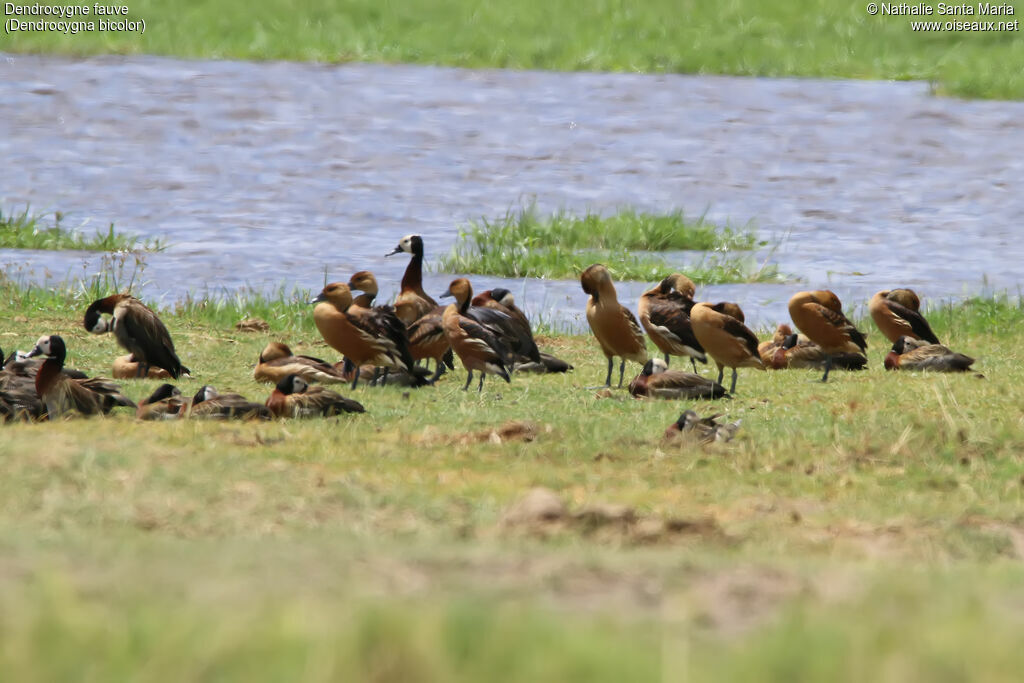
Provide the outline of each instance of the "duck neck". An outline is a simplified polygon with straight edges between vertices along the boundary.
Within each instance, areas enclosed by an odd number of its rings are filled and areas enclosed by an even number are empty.
[[[403,276],[401,283],[401,287],[402,291],[416,290],[422,287],[422,272],[423,254],[421,250],[416,250],[413,254]]]
[[[62,371],[63,361],[56,358],[47,358],[40,367],[37,373],[35,383],[37,394],[41,397],[50,389]]]

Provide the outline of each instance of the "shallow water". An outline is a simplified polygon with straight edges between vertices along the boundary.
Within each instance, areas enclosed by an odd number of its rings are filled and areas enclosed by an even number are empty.
[[[541,209],[610,210],[627,205],[658,213],[678,208],[739,226],[753,219],[763,238],[782,245],[770,258],[801,284],[708,286],[698,292],[704,299],[740,301],[755,325],[786,320],[785,302],[795,289],[830,287],[854,310],[878,289],[907,284],[934,301],[988,289],[1018,291],[1024,254],[1019,221],[1024,212],[1024,102],[971,102],[931,97],[922,83],[498,71],[385,65],[214,62],[142,57],[85,59],[0,55],[0,207],[66,212],[65,225],[94,230],[113,222],[120,231],[167,240],[171,248],[146,257],[144,296],[166,303],[193,292],[300,286],[314,290],[363,268],[376,272],[385,298],[392,294],[408,259],[384,256],[404,233],[425,235],[428,261],[451,247],[466,219],[495,216],[534,198]],[[585,299],[577,281],[503,281],[534,314],[581,326]],[[60,279],[100,267],[97,255],[0,250],[0,264]],[[645,283],[624,283],[619,298],[632,306]],[[439,294],[453,275],[429,273],[425,287]],[[499,278],[476,276],[477,290],[497,285]]]

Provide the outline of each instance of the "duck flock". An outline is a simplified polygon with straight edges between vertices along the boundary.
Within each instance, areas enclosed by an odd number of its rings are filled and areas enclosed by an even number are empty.
[[[325,342],[344,357],[338,364],[294,353],[284,342],[271,342],[261,353],[253,375],[256,380],[276,385],[264,403],[203,385],[191,399],[167,382],[136,406],[111,379],[91,377],[64,366],[67,350],[61,335],[42,336],[29,353],[13,352],[0,371],[0,414],[4,421],[58,419],[71,414],[105,414],[117,407],[133,408],[139,419],[260,419],[312,417],[365,412],[363,405],[321,385],[349,383],[354,390],[361,381],[373,385],[431,386],[459,359],[467,372],[465,391],[478,373],[478,393],[489,374],[511,383],[513,373],[568,372],[573,366],[538,349],[528,320],[508,290],[495,288],[475,295],[467,278],[454,279],[442,297],[455,297],[452,305],[440,306],[422,287],[424,245],[420,235],[407,235],[392,252],[412,255],[392,305],[374,305],[379,286],[370,271],[359,271],[347,282],[328,283],[314,300],[313,319]],[[739,304],[696,302],[694,283],[682,273],[671,274],[640,296],[637,316],[619,301],[607,267],[595,263],[581,273],[582,290],[589,295],[585,317],[608,363],[604,387],[611,388],[615,357],[620,359],[618,387],[622,387],[627,360],[643,366],[628,386],[632,396],[668,399],[719,399],[736,393],[738,368],[774,369],[807,368],[823,370],[823,383],[832,369],[859,370],[867,365],[865,337],[843,313],[840,299],[828,289],[795,293],[787,308],[798,333],[781,323],[771,340],[761,342],[745,323]],[[82,325],[93,334],[111,333],[129,354],[114,360],[114,379],[144,378],[176,379],[191,372],[179,359],[169,332],[155,313],[137,298],[123,292],[95,301],[86,310]],[[943,346],[920,311],[920,297],[910,289],[878,291],[869,302],[870,317],[893,345],[884,362],[887,370],[968,371],[975,360]],[[720,425],[687,409],[665,434],[694,431],[704,440],[730,439],[738,424]],[[717,381],[697,373],[697,362],[706,364],[710,355],[718,367]],[[669,370],[672,356],[689,359],[692,371]],[[648,358],[645,331],[664,358]],[[726,367],[733,371],[729,390],[722,384]]]

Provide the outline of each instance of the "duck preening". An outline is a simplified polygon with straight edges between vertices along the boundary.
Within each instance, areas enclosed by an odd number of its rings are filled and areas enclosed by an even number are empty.
[[[205,385],[196,392],[192,399],[188,413],[189,417],[199,419],[225,420],[230,419],[249,419],[268,420],[272,417],[269,409],[263,404],[253,402],[236,393],[221,394],[213,386]]]
[[[825,354],[824,374],[821,381],[826,382],[834,361],[835,355],[842,353],[865,355],[867,344],[865,337],[843,314],[840,300],[834,293],[828,290],[797,292],[789,301],[788,308],[791,317],[797,328],[812,341],[819,345]]]
[[[280,380],[266,402],[266,406],[275,417],[284,418],[300,418],[330,416],[345,413],[362,413],[366,411],[363,405],[336,392],[322,387],[311,386],[298,375],[292,374]]]
[[[353,306],[353,298],[348,284],[338,282],[327,285],[315,299],[314,320],[319,331],[327,343],[353,362],[358,367],[368,363],[378,368],[404,370],[417,378],[415,386],[426,384],[425,371],[416,368],[410,352],[405,325],[388,307],[369,309]],[[357,372],[352,384],[353,390],[358,384],[359,374]]]
[[[296,374],[307,382],[332,383],[342,383],[350,381],[341,370],[321,359],[303,355],[294,355],[289,346],[281,342],[269,342],[261,353],[253,373],[254,379],[259,382],[277,383],[292,374]]]
[[[498,309],[507,312],[521,329],[525,330],[533,343],[532,329],[528,319],[523,311],[516,305],[514,297],[510,291],[504,288],[497,288],[483,292],[479,296],[485,300],[489,299],[504,308]],[[574,369],[571,364],[549,353],[539,351],[539,362],[520,359],[515,368],[516,372],[538,373],[563,373]],[[473,297],[473,303],[477,306],[477,297]]]
[[[402,253],[408,253],[412,255],[401,282],[400,292],[396,298],[394,306],[396,313],[406,326],[410,325],[418,319],[437,307],[438,303],[423,290],[422,283],[422,266],[424,258],[424,246],[422,237],[417,234],[410,234],[403,237],[393,251],[384,256]]]
[[[694,305],[690,313],[691,323],[696,337],[707,353],[714,359],[719,370],[717,383],[721,384],[724,374],[725,367],[732,368],[732,379],[729,393],[735,393],[738,370],[741,367],[752,367],[763,371],[765,368],[758,353],[758,341],[756,335],[737,318],[719,309],[731,310],[720,304],[701,302]]]
[[[721,424],[715,421],[722,414],[715,414],[702,419],[694,410],[685,410],[676,421],[665,430],[664,438],[670,440],[675,439],[682,435],[693,435],[702,443],[710,443],[718,441],[727,442],[734,437],[740,426],[740,420],[730,423]]]
[[[891,342],[895,343],[904,336],[934,344],[940,343],[927,321],[919,311],[920,301],[916,293],[911,290],[904,289],[884,290],[876,293],[869,302],[869,312],[877,327]]]
[[[139,365],[137,377],[146,377],[151,365],[166,370],[175,380],[182,374],[190,374],[189,370],[181,364],[168,331],[157,315],[143,303],[132,295],[121,293],[94,301],[86,311],[83,323],[86,330],[96,334],[112,331],[119,344],[133,355]],[[111,319],[102,318],[102,314],[111,315]]]
[[[913,338],[909,336],[901,336],[894,344],[884,360],[884,365],[887,370],[911,370],[941,372],[967,372],[976,360],[961,353],[955,352],[940,344],[931,344],[923,340]]]
[[[443,326],[449,343],[467,371],[467,380],[462,390],[467,390],[472,380],[474,370],[480,373],[478,392],[482,390],[484,379],[487,374],[495,374],[510,383],[509,367],[512,357],[511,351],[493,330],[468,314],[472,297],[472,289],[469,281],[464,278],[459,278],[451,282],[447,293],[455,297],[456,303],[450,304],[445,310],[443,317]]]
[[[117,384],[102,378],[74,379],[61,372],[67,355],[64,339],[57,335],[41,336],[29,356],[44,356],[45,360],[39,368],[35,378],[36,393],[45,405],[48,418],[52,420],[71,412],[77,412],[86,415],[106,414],[118,406],[136,408],[136,404],[122,394]]]
[[[524,326],[516,320],[504,306],[494,300],[489,293],[475,297],[469,281],[464,278],[456,278],[441,297],[454,297],[460,313],[488,329],[501,343],[507,354],[504,361],[510,372],[516,363],[523,362],[540,363],[540,356],[528,324]],[[475,300],[482,303],[476,305]]]
[[[646,291],[641,295],[638,305],[638,312],[640,321],[650,338],[664,355],[664,360],[667,365],[672,355],[690,358],[695,373],[697,361],[707,363],[705,351],[694,334],[690,318],[690,312],[695,303],[692,298],[695,288],[692,282],[682,274],[676,273],[665,278],[656,286]]]
[[[636,397],[647,397],[667,399],[695,399],[699,398],[716,399],[727,395],[725,388],[720,384],[691,372],[669,370],[667,365],[662,359],[650,359],[644,366],[642,372],[629,384],[629,393]]]
[[[648,356],[644,336],[639,324],[630,310],[618,302],[616,291],[609,272],[603,264],[593,264],[581,273],[581,285],[584,292],[589,295],[586,311],[588,323],[603,352],[607,359],[607,373],[605,386],[610,388],[614,357],[620,357],[620,378],[618,386],[622,386],[626,360],[631,360],[642,365],[647,362]]]

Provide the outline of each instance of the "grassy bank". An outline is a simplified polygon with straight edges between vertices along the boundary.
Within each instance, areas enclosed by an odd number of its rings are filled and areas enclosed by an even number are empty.
[[[967,97],[1024,98],[1024,42],[1019,31],[912,31],[910,22],[920,17],[868,15],[864,3],[829,0],[775,3],[740,0],[722,3],[653,1],[576,3],[521,0],[483,6],[461,0],[418,0],[400,3],[352,0],[340,7],[331,0],[262,0],[255,4],[240,0],[192,1],[172,5],[152,0],[132,2],[127,20],[145,20],[145,32],[17,32],[5,35],[4,51],[70,54],[141,53],[200,58],[399,62],[477,67],[669,73],[713,73],[758,76],[797,76],[927,80],[941,93]],[[1018,3],[1015,17],[923,17],[927,19],[1018,19],[1022,8]]]
[[[0,668],[18,680],[476,680],[718,680],[1013,680],[1024,663],[1017,641],[1023,549],[1022,499],[1023,308],[1007,300],[978,300],[932,312],[933,328],[947,344],[978,358],[978,377],[884,373],[880,364],[887,345],[869,324],[870,368],[818,385],[815,372],[742,373],[736,398],[695,408],[743,420],[737,440],[707,447],[663,444],[659,435],[683,406],[600,395],[586,388],[603,380],[604,363],[590,337],[546,336],[540,346],[576,364],[569,376],[515,376],[511,386],[489,380],[482,395],[461,392],[461,368],[434,387],[409,393],[397,388],[355,390],[369,413],[351,418],[271,424],[137,424],[125,414],[101,420],[1,427],[0,466]],[[264,310],[293,312],[271,320],[271,333],[238,333],[231,323],[260,307],[225,303],[216,310],[196,304],[163,316],[195,377],[179,382],[187,393],[206,383],[259,398],[270,390],[251,381],[251,367],[267,339],[288,340],[296,351],[336,359],[309,324],[309,307],[264,300]],[[27,349],[41,333],[62,333],[69,345],[68,364],[99,375],[120,352],[112,338],[84,333],[77,294],[23,309],[4,286],[0,300],[4,350]],[[579,518],[538,526],[503,524],[506,508],[535,485],[551,488]],[[535,439],[496,438],[492,431],[511,420],[534,423]],[[125,382],[128,395],[140,399],[156,382]],[[640,521],[601,511],[606,504],[629,506]]]
[[[54,212],[52,221],[44,214],[32,213],[28,207],[20,211],[0,211],[0,248],[54,250],[117,251],[140,249],[157,252],[165,247],[159,240],[141,241],[136,237],[115,232],[112,222],[106,231],[98,230],[91,234],[77,230],[71,230],[64,227],[65,216],[60,212]]]
[[[437,269],[442,272],[487,274],[507,277],[574,278],[591,263],[605,263],[619,280],[656,280],[672,269],[661,259],[649,254],[643,255],[632,252],[693,251],[706,252],[702,260],[686,265],[686,272],[697,284],[780,281],[781,277],[775,266],[759,262],[751,255],[742,253],[762,245],[752,229],[721,228],[705,222],[704,218],[689,219],[680,211],[667,214],[650,214],[627,209],[608,216],[591,213],[578,217],[565,211],[542,217],[534,206],[508,212],[497,220],[480,219],[461,229],[458,242],[450,253],[439,258]]]

